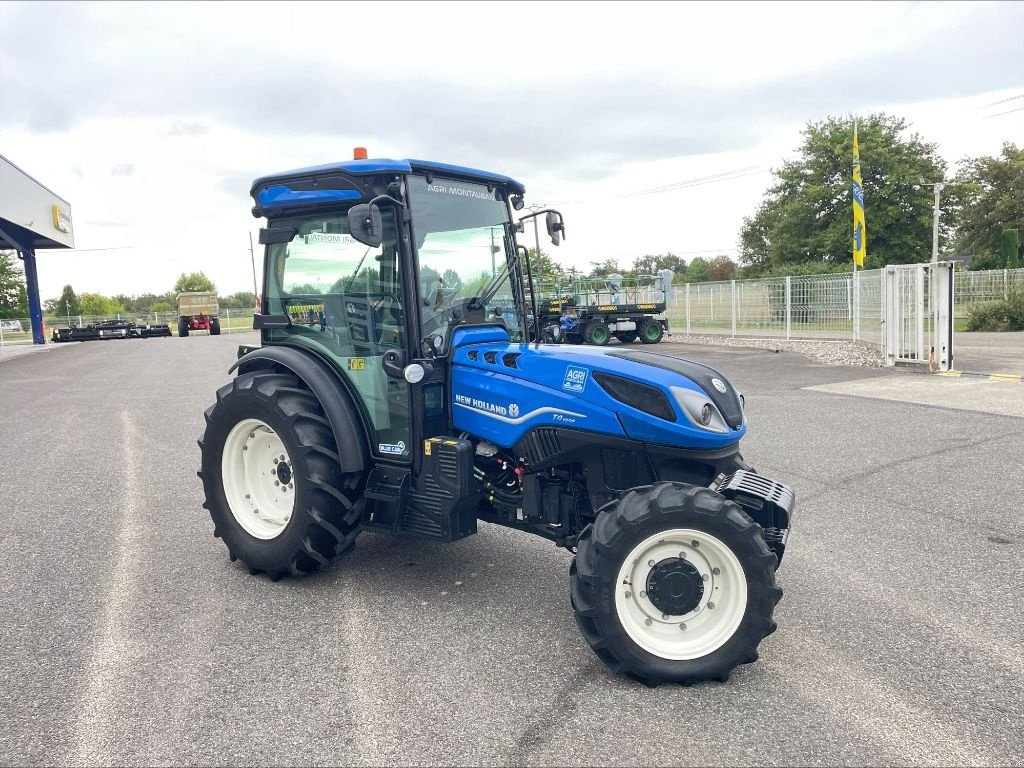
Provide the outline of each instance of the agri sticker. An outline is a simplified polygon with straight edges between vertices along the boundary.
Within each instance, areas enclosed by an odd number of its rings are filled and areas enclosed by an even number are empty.
[[[564,390],[576,393],[583,393],[586,384],[588,373],[588,369],[572,366],[570,366],[566,371],[562,387]]]

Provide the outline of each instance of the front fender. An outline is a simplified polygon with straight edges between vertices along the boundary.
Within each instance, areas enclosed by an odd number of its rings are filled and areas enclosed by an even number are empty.
[[[303,382],[320,402],[334,435],[341,468],[346,472],[362,472],[369,466],[365,435],[368,433],[346,383],[323,361],[311,353],[291,347],[272,346],[255,348],[241,356],[230,368],[229,372],[245,373],[268,368],[280,368],[291,372]]]

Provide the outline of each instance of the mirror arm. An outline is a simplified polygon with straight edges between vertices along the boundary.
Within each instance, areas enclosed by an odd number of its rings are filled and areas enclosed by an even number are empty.
[[[540,321],[532,277],[531,261],[529,257],[528,250],[525,246],[516,246],[522,250],[525,257],[527,272],[527,277],[530,291],[531,305],[534,321],[534,338],[536,342],[541,342],[540,325]]]

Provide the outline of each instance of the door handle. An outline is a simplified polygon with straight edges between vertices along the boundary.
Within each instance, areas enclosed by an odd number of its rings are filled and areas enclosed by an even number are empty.
[[[385,352],[382,358],[382,366],[387,376],[395,378],[403,379],[403,373],[406,363],[405,351],[393,349]]]

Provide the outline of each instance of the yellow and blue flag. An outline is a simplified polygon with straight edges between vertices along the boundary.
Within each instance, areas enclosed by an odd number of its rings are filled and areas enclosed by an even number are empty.
[[[857,126],[855,122],[854,130],[853,147],[852,182],[853,216],[853,256],[856,266],[863,268],[866,254],[866,230],[862,181],[860,164]]]

